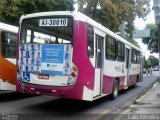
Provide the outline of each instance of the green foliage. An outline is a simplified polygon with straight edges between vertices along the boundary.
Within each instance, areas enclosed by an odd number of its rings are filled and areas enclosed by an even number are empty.
[[[89,16],[95,20],[101,23],[101,24],[115,32],[118,31],[119,31],[119,27],[122,21],[126,21],[128,23],[127,28],[128,26],[128,32],[132,38],[132,32],[134,28],[133,23],[136,17],[137,16],[141,18],[145,18],[149,11],[150,11],[149,6],[149,4],[150,0],[78,0],[79,6],[79,11]]]
[[[151,66],[151,64],[149,60],[145,60],[144,64],[144,68],[150,68]]]
[[[158,66],[159,62],[158,58],[157,58],[153,56],[149,56],[149,57],[146,61],[145,59],[144,68],[148,68]]]
[[[128,34],[130,38],[128,38],[126,39],[130,42],[139,47],[138,43],[132,39],[129,39],[132,38],[133,38],[132,32],[134,29],[134,24],[133,22],[137,16],[140,18],[146,19],[145,18],[150,11],[150,6],[149,4],[150,0],[77,0],[79,5],[79,11],[83,13],[100,23],[114,32],[115,32],[119,31],[119,27],[123,20],[127,22],[126,28],[127,26],[127,30],[126,31]]]
[[[0,21],[11,24],[18,25],[18,23],[20,16],[24,14],[28,14],[38,12],[53,11],[72,10],[70,11],[74,10],[73,4],[74,4],[73,0],[0,0]]]
[[[153,53],[158,53],[158,32],[157,34],[158,27],[155,25],[153,24],[149,24],[145,27],[148,29],[150,29],[150,37],[143,38],[142,41],[142,42],[148,46],[148,50],[150,50],[152,54]]]
[[[149,56],[148,60],[149,60],[153,68],[154,67],[159,65],[159,61],[158,58],[157,58],[153,56]]]
[[[139,44],[132,38],[126,37],[125,39],[127,40],[134,45],[139,48],[140,48]]]

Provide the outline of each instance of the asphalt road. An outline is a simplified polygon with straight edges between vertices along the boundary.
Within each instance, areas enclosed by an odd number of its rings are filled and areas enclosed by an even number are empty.
[[[144,76],[143,82],[139,83],[138,83],[137,87],[133,88],[131,88],[125,91],[121,91],[117,99],[115,100],[110,100],[108,96],[100,99],[93,102],[89,102],[81,101],[66,99],[62,99],[50,96],[43,96],[31,95],[19,94],[15,92],[8,92],[0,91],[0,120],[5,118],[5,117],[14,119],[23,120],[33,119],[36,120],[36,119],[41,120],[51,120],[49,119],[56,120],[71,120],[101,120],[107,115],[113,114],[117,114],[119,113],[127,107],[140,95],[142,95],[158,78],[159,74],[157,71],[152,73],[154,74],[149,76],[145,75]]]

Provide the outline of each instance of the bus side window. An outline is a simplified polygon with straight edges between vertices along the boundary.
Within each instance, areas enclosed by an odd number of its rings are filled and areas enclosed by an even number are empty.
[[[132,63],[136,64],[137,60],[136,50],[134,49],[132,49]]]
[[[91,58],[93,58],[94,54],[94,30],[92,26],[88,25],[88,56]]]
[[[16,33],[6,32],[2,32],[2,36],[1,47],[1,55],[4,57],[11,58],[15,58],[16,56],[16,46],[17,34]]]
[[[141,62],[140,57],[140,53],[141,52],[137,51],[137,62],[136,60],[137,64],[140,64]]]
[[[116,48],[117,52],[117,61],[119,61],[123,62],[125,57],[125,56],[124,52],[125,54],[124,49],[124,44],[122,42],[118,41],[117,44],[117,50]]]
[[[106,36],[106,59],[112,60],[116,60],[116,40],[109,36]]]

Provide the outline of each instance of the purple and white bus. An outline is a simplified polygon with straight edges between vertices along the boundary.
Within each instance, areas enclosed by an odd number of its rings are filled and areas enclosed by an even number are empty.
[[[37,13],[25,15],[20,18],[20,28],[17,54],[17,91],[20,92],[30,94],[39,94],[55,96],[66,98],[77,99],[81,100],[92,101],[101,97],[111,94],[113,99],[117,97],[119,90],[126,89],[130,86],[134,85],[138,82],[142,80],[143,70],[143,58],[141,50],[137,47],[90,18],[83,14],[78,12],[62,11],[57,11],[53,12],[47,12]]]

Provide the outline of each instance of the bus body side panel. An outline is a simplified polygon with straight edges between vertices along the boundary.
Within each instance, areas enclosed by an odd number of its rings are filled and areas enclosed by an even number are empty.
[[[115,78],[116,79],[120,80],[119,81],[119,90],[122,90],[124,86],[124,81],[125,77],[124,76],[120,76],[114,77],[104,75],[103,78],[103,84],[102,89],[102,93],[107,95],[112,93],[112,89]]]
[[[125,89],[124,88],[124,86],[125,76],[120,76],[118,77],[119,83],[119,90]]]
[[[103,81],[102,92],[104,94],[108,94],[112,93],[112,90],[113,82],[115,78],[113,77],[108,76],[104,75],[103,77]]]
[[[75,31],[74,36],[77,36],[74,38],[73,47],[74,45],[73,56],[73,63],[77,66],[78,70],[77,84],[78,82],[84,86],[83,95],[83,100],[91,100],[92,92],[94,89],[94,82],[95,70],[88,56],[87,51],[87,24],[83,22],[79,21],[75,21]],[[89,96],[88,94],[89,92]]]
[[[136,84],[137,80],[137,76],[139,76],[140,70],[140,65],[138,64],[133,64],[132,62],[131,66],[129,78],[129,81],[128,85],[130,86]]]
[[[124,85],[125,74],[124,71],[124,62],[111,61],[105,60],[104,65],[104,73],[103,77],[104,75],[103,79],[102,92],[104,94],[108,94],[112,93],[112,89],[114,81],[116,78],[119,82],[119,90],[123,89]]]
[[[16,89],[16,65],[15,52],[12,45],[14,44],[16,39],[13,39],[17,37],[18,28],[16,26],[12,26],[8,24],[0,23],[0,68],[0,90],[10,90],[15,91]]]
[[[0,58],[0,67],[1,65],[0,74],[0,90],[11,90],[15,91],[16,87],[15,85],[16,83],[16,70],[15,59],[9,59],[3,58],[1,55]]]

